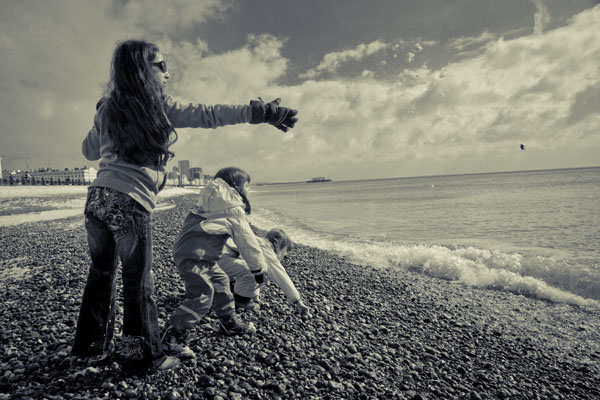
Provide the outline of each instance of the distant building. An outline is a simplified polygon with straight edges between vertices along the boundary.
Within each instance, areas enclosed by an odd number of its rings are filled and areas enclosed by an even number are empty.
[[[179,160],[178,162],[178,166],[180,174],[186,177],[189,182],[191,180],[190,169],[190,161],[188,160]]]
[[[35,179],[35,184],[46,184],[50,183],[55,184],[88,184],[95,180],[97,175],[97,169],[90,167],[81,168],[58,170],[47,170],[30,172],[31,179]]]
[[[198,185],[202,185],[204,184],[203,173],[203,168],[199,167],[193,167],[191,168],[190,169],[190,177],[189,181],[194,184]]]
[[[191,179],[202,179],[203,175],[203,168],[201,167],[191,167],[190,170]]]
[[[172,171],[167,174],[167,185],[184,186],[188,185],[197,186],[201,186],[210,181],[212,177],[204,174],[204,171],[202,167],[191,167],[191,164],[189,160],[179,160],[176,166],[172,166]]]

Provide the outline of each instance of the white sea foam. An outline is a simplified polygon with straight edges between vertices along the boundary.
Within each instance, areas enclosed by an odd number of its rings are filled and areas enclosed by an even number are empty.
[[[273,214],[253,215],[253,223],[263,229],[270,229],[276,226],[285,229],[295,242],[331,251],[343,256],[354,262],[381,268],[402,268],[442,279],[460,282],[470,286],[508,291],[529,297],[593,308],[600,309],[600,301],[583,297],[574,293],[552,286],[539,277],[527,275],[536,269],[528,264],[522,255],[515,253],[507,253],[500,251],[492,251],[473,247],[453,248],[439,245],[423,244],[419,245],[387,242],[366,242],[361,240],[343,239],[328,234],[315,232],[295,225],[283,225],[275,219]]]

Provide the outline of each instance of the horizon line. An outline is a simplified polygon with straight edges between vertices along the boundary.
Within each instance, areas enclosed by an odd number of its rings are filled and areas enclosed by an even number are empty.
[[[471,175],[491,174],[514,173],[533,172],[546,171],[561,170],[584,169],[600,168],[600,164],[595,166],[573,167],[547,168],[520,170],[507,170],[499,171],[477,172],[453,173],[444,174],[424,175],[403,176],[371,178],[351,179],[338,180],[336,181],[332,180],[332,182],[347,182],[360,181],[373,180],[396,179],[426,178]],[[256,182],[256,184],[284,184],[309,183],[303,179],[302,181],[264,181]]]

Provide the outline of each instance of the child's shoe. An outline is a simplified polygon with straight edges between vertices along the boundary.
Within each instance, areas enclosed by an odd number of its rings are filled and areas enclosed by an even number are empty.
[[[236,309],[243,309],[247,311],[255,312],[255,313],[259,311],[260,307],[257,303],[255,303],[251,297],[247,297],[239,295],[234,293],[235,305]]]
[[[175,368],[180,366],[181,362],[177,357],[165,355],[160,363],[149,368],[136,368],[126,367],[122,365],[121,366],[123,373],[129,376],[146,376],[157,372]]]
[[[180,364],[180,362],[178,358],[173,356],[166,356],[164,360],[153,370],[155,371],[159,371],[166,370],[178,367]]]
[[[162,341],[163,348],[166,353],[179,357],[181,359],[191,359],[196,358],[195,354],[188,346],[177,343],[182,340],[185,332],[180,332],[176,330],[172,325],[168,325],[163,333],[161,341]]]
[[[221,333],[229,336],[234,335],[252,334],[252,333],[256,332],[256,328],[252,322],[246,324],[239,319],[237,315],[235,313],[228,315],[219,317],[220,329]]]
[[[260,311],[260,306],[254,302],[250,301],[251,302],[244,303],[236,302],[235,304],[236,310],[241,309],[252,312],[256,313]]]

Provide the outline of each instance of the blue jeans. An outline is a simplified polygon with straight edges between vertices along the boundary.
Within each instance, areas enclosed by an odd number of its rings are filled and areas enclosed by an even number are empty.
[[[122,337],[117,338],[117,350],[119,361],[124,369],[133,370],[151,369],[159,365],[165,357],[161,344],[156,305],[152,297],[154,283],[151,270],[152,260],[152,243],[150,219],[150,213],[129,196],[109,188],[91,187],[88,191],[88,195],[85,209],[85,219],[91,263],[79,316],[72,353],[79,356],[98,356],[109,353],[114,330],[115,278],[119,258],[122,265],[123,297],[124,308]]]

